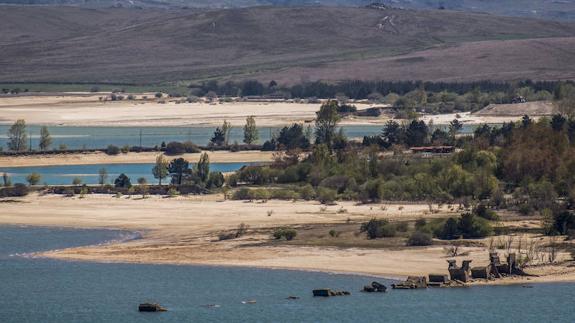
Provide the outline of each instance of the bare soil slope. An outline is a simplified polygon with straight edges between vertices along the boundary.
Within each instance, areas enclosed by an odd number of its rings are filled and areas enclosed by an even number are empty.
[[[5,6],[0,12],[0,82],[28,81],[59,82],[128,82],[151,83],[180,80],[201,80],[209,78],[253,78],[255,73],[273,73],[288,68],[304,68],[333,64],[347,78],[363,78],[362,74],[356,72],[354,63],[434,48],[479,41],[575,36],[575,25],[571,24],[448,11],[380,10],[361,8],[329,8],[325,7],[289,8],[271,7],[208,11],[186,10],[90,9],[66,7]],[[400,71],[407,71],[420,59],[407,59],[394,62]],[[545,61],[549,63],[557,60],[556,55],[565,55],[564,49],[546,51]],[[529,63],[522,63],[513,68],[512,74],[538,76],[532,73],[518,73],[529,68]],[[441,79],[444,75],[431,73],[426,79]],[[525,57],[526,53],[517,51],[518,58]],[[466,60],[462,53],[457,55],[458,60]],[[297,77],[305,79],[306,73],[299,73]],[[569,55],[569,60],[560,62],[573,65]]]
[[[550,116],[558,112],[557,109],[552,102],[539,101],[537,102],[531,102],[512,104],[491,104],[477,112],[473,115],[486,116],[521,116],[525,115],[534,116]]]

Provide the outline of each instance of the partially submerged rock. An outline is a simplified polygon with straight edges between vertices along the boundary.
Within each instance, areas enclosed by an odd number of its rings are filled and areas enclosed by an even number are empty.
[[[363,291],[366,292],[377,292],[382,293],[386,292],[387,288],[386,286],[377,282],[372,282],[371,285],[368,285],[364,286]]]
[[[408,276],[408,277],[405,282],[401,282],[396,284],[392,284],[392,288],[395,289],[412,289],[427,288],[427,278],[423,276]]]
[[[336,291],[329,289],[315,289],[317,290],[313,290],[313,296],[316,297],[321,297],[340,296],[351,295],[351,293],[347,291]]]
[[[139,312],[163,312],[167,311],[167,309],[156,303],[141,303],[138,308]]]

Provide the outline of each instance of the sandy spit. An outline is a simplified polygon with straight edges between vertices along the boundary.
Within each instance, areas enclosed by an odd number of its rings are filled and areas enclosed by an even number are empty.
[[[411,248],[375,249],[320,247],[310,247],[272,243],[266,230],[280,226],[302,226],[310,224],[342,223],[349,220],[359,222],[374,217],[386,218],[392,220],[437,216],[426,213],[427,204],[386,204],[384,209],[377,205],[359,205],[349,202],[343,202],[324,210],[315,202],[270,201],[266,203],[252,203],[240,201],[224,201],[221,195],[182,197],[170,199],[155,197],[146,199],[136,198],[117,198],[107,195],[94,195],[81,199],[49,195],[45,196],[31,195],[24,198],[3,203],[0,215],[0,224],[84,228],[111,228],[144,232],[142,239],[47,252],[41,255],[60,259],[105,262],[154,263],[188,265],[192,264],[255,267],[363,274],[385,277],[404,277],[408,275],[425,275],[429,273],[446,273],[446,256],[442,246]],[[565,281],[575,281],[575,269],[565,266],[536,267],[537,278],[501,280],[496,283],[519,283]],[[466,247],[462,250],[470,254],[456,259],[472,259],[474,266],[486,265],[488,250],[484,247]],[[241,223],[247,224],[254,233],[235,240],[218,241],[217,237],[220,233],[235,229]],[[444,207],[439,216],[453,215]],[[336,211],[343,206],[348,212],[342,215]],[[274,211],[270,217],[268,211]]]
[[[0,167],[24,167],[41,166],[64,165],[84,165],[107,164],[137,164],[154,163],[159,153],[151,152],[134,153],[120,154],[115,156],[111,156],[101,152],[94,152],[92,153],[58,154],[54,155],[41,155],[19,156],[15,157],[9,156],[0,156]],[[209,156],[210,162],[215,163],[250,162],[271,162],[273,157],[273,152],[251,151],[236,152],[222,151],[206,152]],[[199,152],[194,154],[185,154],[177,156],[165,156],[167,160],[183,157],[191,162],[197,162],[201,156]]]

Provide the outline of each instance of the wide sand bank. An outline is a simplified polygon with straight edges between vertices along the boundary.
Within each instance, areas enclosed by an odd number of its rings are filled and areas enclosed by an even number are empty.
[[[266,203],[253,203],[238,201],[223,201],[222,196],[180,197],[171,199],[154,197],[148,199],[132,198],[115,198],[105,195],[89,196],[83,199],[49,195],[43,196],[32,195],[25,198],[3,202],[0,224],[89,228],[116,228],[142,232],[142,239],[54,251],[41,255],[55,258],[103,262],[119,262],[245,266],[369,274],[390,277],[403,277],[409,275],[425,275],[429,273],[448,273],[444,246],[384,248],[343,248],[299,245],[276,242],[270,239],[270,229],[281,226],[293,226],[302,230],[309,226],[321,224],[358,223],[374,217],[386,218],[392,221],[454,215],[446,207],[435,213],[426,212],[430,206],[424,204],[402,205],[398,204],[374,205],[357,205],[348,201],[325,208],[314,202],[270,201]],[[575,281],[575,268],[564,266],[545,266],[533,270],[542,277],[499,281],[499,283],[565,281]],[[468,255],[455,259],[473,259],[473,265],[485,265],[488,252],[485,246],[475,245],[460,249]],[[236,229],[242,223],[249,225],[250,234],[238,239],[218,241],[218,234]],[[343,207],[347,212],[340,212]]]

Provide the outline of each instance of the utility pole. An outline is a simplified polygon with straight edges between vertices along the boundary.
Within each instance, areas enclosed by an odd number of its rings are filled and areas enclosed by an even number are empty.
[[[142,145],[142,131],[140,128],[139,135],[139,145],[141,151]]]
[[[29,136],[29,150],[31,153],[32,149],[32,132],[30,129]]]

